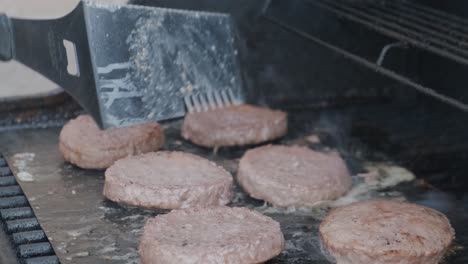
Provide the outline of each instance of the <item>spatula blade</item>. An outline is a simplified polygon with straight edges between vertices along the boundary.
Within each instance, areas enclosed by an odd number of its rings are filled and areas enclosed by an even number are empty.
[[[85,17],[101,115],[103,128],[125,126],[152,121],[158,121],[181,117],[187,112],[183,99],[189,96],[200,96],[211,93],[229,93],[241,103],[244,99],[236,43],[236,32],[231,16],[224,14],[135,6],[110,6],[88,2],[84,6],[85,10]]]

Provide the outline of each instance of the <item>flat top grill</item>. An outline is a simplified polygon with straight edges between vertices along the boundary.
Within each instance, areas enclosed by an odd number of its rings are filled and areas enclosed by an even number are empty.
[[[48,235],[35,241],[18,240],[16,245],[17,255],[25,253],[27,258],[51,258],[55,261],[54,253],[63,263],[86,264],[91,263],[134,264],[139,263],[137,248],[143,226],[149,218],[168,211],[150,211],[122,206],[104,199],[102,195],[103,181],[103,171],[83,170],[64,162],[57,149],[59,126],[79,111],[71,105],[50,109],[39,104],[39,114],[29,112],[19,116],[9,111],[21,105],[15,102],[0,105],[5,111],[0,111],[0,150],[5,156],[21,187],[15,185],[17,181],[13,176],[0,177],[0,193],[0,210],[3,205],[10,211],[11,201],[22,207],[25,213],[14,216],[16,230],[6,230],[9,235],[33,225],[35,231]],[[389,105],[384,107],[379,103],[373,108],[364,108],[355,113],[356,108],[318,111],[303,110],[291,113],[288,136],[274,143],[289,145],[299,144],[323,151],[338,149],[345,159],[353,175],[364,171],[363,164],[369,160],[379,160],[388,164],[392,162],[385,154],[369,149],[368,145],[375,147],[374,138],[381,140],[380,130],[368,130],[369,123],[388,133],[388,139],[392,147],[399,144],[404,151],[397,154],[403,164],[420,163],[432,163],[430,170],[439,170],[444,181],[449,181],[450,188],[458,185],[463,193],[441,191],[421,180],[383,189],[362,188],[362,179],[353,176],[353,191],[342,202],[379,198],[388,199],[404,199],[434,208],[447,215],[455,229],[457,238],[451,255],[446,259],[446,263],[462,264],[468,262],[468,207],[466,189],[460,182],[465,179],[466,165],[454,169],[460,171],[460,178],[451,178],[444,162],[466,164],[467,156],[459,155],[467,150],[465,118],[459,117],[448,120],[444,115],[435,117],[427,113],[427,108],[416,112],[413,104],[405,108]],[[266,13],[266,17],[292,32],[332,50],[367,67],[468,112],[468,105],[422,85],[386,67],[385,62],[386,54],[393,48],[410,46],[430,52],[464,65],[468,62],[468,21],[414,3],[399,1],[378,2],[374,1],[300,0],[299,3],[323,10],[347,22],[351,21],[391,38],[392,42],[382,48],[379,56],[368,58],[315,36]],[[292,211],[276,209],[262,202],[248,197],[239,187],[235,185],[235,198],[231,205],[252,208],[279,221],[287,242],[285,251],[279,256],[267,263],[283,263],[300,264],[304,263],[325,264],[332,263],[321,253],[318,232],[320,222],[329,210],[328,205],[307,210]],[[211,150],[195,146],[180,138],[180,121],[165,124],[167,139],[166,150],[175,150],[193,153],[217,162],[235,175],[238,161],[247,148],[221,149],[216,156]],[[319,134],[323,144],[309,144],[304,138],[312,134]],[[362,134],[369,142],[356,141],[350,134],[363,132],[351,130],[367,130]],[[434,160],[426,160],[427,155],[418,156],[423,150],[435,154]],[[444,151],[452,153],[448,160],[440,160],[441,156],[446,157]],[[407,124],[401,125],[401,116],[405,116]],[[27,172],[32,178],[21,176],[20,172]],[[37,251],[31,251],[30,244],[35,244]],[[427,176],[422,172],[418,172],[418,176]],[[49,248],[40,248],[48,244]]]
[[[122,206],[104,199],[102,195],[103,181],[103,171],[82,170],[64,162],[57,150],[57,141],[60,128],[35,129],[5,132],[0,134],[0,145],[14,173],[27,172],[33,175],[33,181],[18,181],[29,200],[30,204],[62,263],[99,263],[128,264],[139,263],[137,248],[143,226],[149,218],[168,211],[150,211]],[[306,210],[292,211],[277,209],[249,197],[236,185],[233,206],[243,206],[255,209],[279,221],[287,242],[285,252],[268,263],[302,263],[331,264],[321,252],[318,234],[318,226],[328,210],[327,206]],[[457,245],[461,245],[450,258],[450,263],[467,263],[468,229],[465,224],[468,219],[468,207],[451,195],[415,182],[383,189],[362,189],[361,180],[353,175],[353,191],[342,202],[374,198],[393,199],[405,199],[437,209],[448,215],[457,232]],[[328,151],[330,145],[325,138],[335,138],[347,127],[345,120],[315,111],[302,111],[290,114],[290,132],[287,137],[275,143],[290,145],[295,144],[305,145],[323,151]],[[235,175],[239,159],[247,148],[232,148],[220,149],[216,156],[212,150],[199,147],[183,140],[180,136],[180,121],[164,124],[167,137],[165,149],[190,152],[207,158],[216,162]],[[359,153],[365,150],[357,145],[341,142],[337,139],[339,149],[353,174],[363,172],[363,163],[366,159],[357,159]],[[303,138],[313,133],[321,134],[325,144],[309,144]],[[21,157],[35,157],[26,161]],[[343,110],[343,114],[351,112]],[[343,147],[351,144],[351,148]]]

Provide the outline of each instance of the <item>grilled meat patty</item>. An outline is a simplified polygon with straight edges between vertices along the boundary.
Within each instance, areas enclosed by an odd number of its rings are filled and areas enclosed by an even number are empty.
[[[360,202],[334,209],[328,214],[319,227],[323,248],[339,264],[360,264],[364,263],[383,264],[438,264],[454,239],[454,232],[447,218],[441,213],[429,208],[405,202],[382,200],[375,200],[371,201]]]
[[[272,145],[260,147],[247,151],[240,161],[237,177],[237,180],[244,190],[254,198],[264,200],[278,207],[305,207],[312,206],[322,201],[329,200],[333,200],[342,196],[351,188],[351,177],[345,163],[338,154],[327,154],[311,150],[305,147]]]
[[[215,206],[228,204],[233,196],[232,187],[233,179],[229,172],[214,163],[193,154],[178,152],[159,151],[126,158],[119,160],[106,170],[105,175],[104,196],[113,201],[129,205],[153,209],[157,208],[168,209],[185,208],[195,206]]]
[[[266,108],[248,105],[241,105],[204,112],[188,113],[185,118],[182,129],[182,136],[186,139],[198,145],[208,147],[235,146],[240,146],[265,142],[281,137],[287,133],[287,114],[281,111],[276,111]]]
[[[200,208],[194,208],[173,211],[168,214],[157,216],[146,224],[139,248],[142,264],[224,264],[240,263],[245,264],[262,263],[280,254],[285,244],[279,223],[268,217],[246,208],[232,208],[224,207]]]
[[[116,160],[129,156],[158,150],[164,145],[164,132],[158,123],[150,123],[120,128],[114,128],[106,130],[100,130],[92,118],[88,115],[81,115],[66,124],[61,131],[59,138],[59,149],[65,160],[79,167],[89,169],[105,169],[112,165]]]

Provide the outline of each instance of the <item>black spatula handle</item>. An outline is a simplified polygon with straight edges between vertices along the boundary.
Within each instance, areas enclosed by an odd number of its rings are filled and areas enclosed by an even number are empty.
[[[0,60],[5,61],[11,60],[13,57],[13,41],[11,24],[10,20],[6,15],[2,14],[0,14]]]
[[[13,59],[45,76],[63,88],[77,100],[83,108],[89,112],[102,127],[102,122],[92,61],[88,38],[88,31],[85,14],[85,1],[80,1],[76,7],[68,14],[60,18],[43,20],[33,19],[23,19],[7,16],[0,13],[0,61],[7,61]],[[70,70],[70,66],[75,66],[75,70]],[[94,14],[99,16],[100,9]]]

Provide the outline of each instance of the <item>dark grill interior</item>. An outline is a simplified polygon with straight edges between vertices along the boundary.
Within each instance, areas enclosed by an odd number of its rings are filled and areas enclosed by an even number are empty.
[[[357,2],[347,1],[311,0],[307,1],[297,1],[296,4],[311,13],[318,12],[336,16],[341,26],[351,23],[368,30],[370,34],[375,32],[385,36],[384,43],[374,43],[372,53],[368,52],[370,48],[365,45],[349,45],[344,38],[337,38],[335,34],[343,32],[325,31],[325,27],[315,28],[310,26],[304,21],[295,17],[294,9],[290,9],[285,15],[284,9],[288,6],[283,2],[271,2],[271,7],[267,8],[264,15],[268,20],[305,39],[332,51],[358,64],[396,81],[421,93],[464,111],[468,113],[468,105],[461,100],[450,95],[438,89],[430,88],[416,76],[407,71],[402,71],[402,62],[389,64],[384,60],[391,55],[395,49],[420,49],[432,55],[438,56],[451,62],[466,66],[468,51],[466,47],[466,37],[462,35],[464,30],[452,31],[457,28],[462,28],[468,21],[445,13],[436,11],[432,12],[426,7],[407,2],[399,1],[380,2],[376,1]],[[365,35],[359,34],[358,38],[364,42],[374,42],[367,34]],[[457,34],[457,38],[452,37],[451,34]],[[381,47],[380,51],[374,49]],[[411,55],[407,53],[406,59]]]

